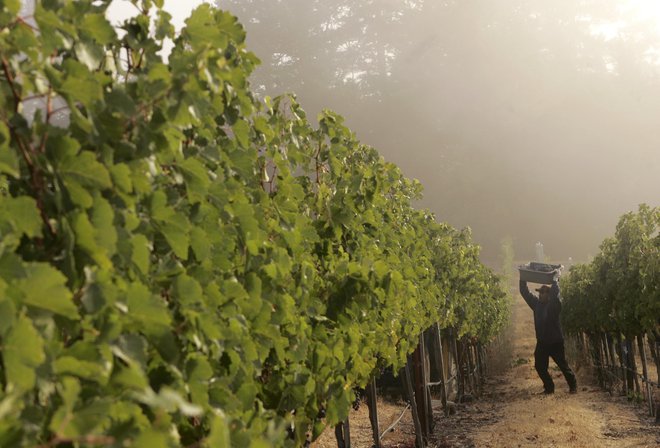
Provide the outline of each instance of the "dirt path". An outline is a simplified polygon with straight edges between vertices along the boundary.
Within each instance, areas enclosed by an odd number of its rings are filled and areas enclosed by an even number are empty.
[[[611,396],[593,384],[590,373],[586,368],[578,370],[579,392],[575,395],[569,395],[565,380],[552,361],[550,370],[556,385],[556,393],[550,396],[538,395],[542,390],[542,384],[534,369],[533,354],[535,343],[532,313],[517,295],[514,310],[514,341],[513,346],[514,366],[503,376],[489,380],[484,396],[477,402],[459,405],[457,415],[447,418],[437,417],[436,438],[431,445],[442,448],[546,447],[569,448],[615,447],[619,448],[638,447],[656,448],[660,446],[660,429],[645,412],[643,406],[631,404],[624,398]]]
[[[551,360],[550,372],[556,384],[556,394],[549,396],[541,395],[542,384],[534,369],[533,353],[535,342],[532,313],[516,291],[514,292],[512,365],[505,374],[487,379],[483,395],[471,403],[456,403],[456,414],[445,417],[438,401],[433,401],[436,407],[434,436],[429,444],[429,448],[529,448],[533,447],[568,448],[660,448],[660,426],[654,424],[643,405],[634,404],[619,396],[612,396],[598,388],[589,369],[571,364],[578,377],[579,390],[577,395],[569,395],[567,385],[561,373]],[[365,403],[350,414],[352,447],[360,448],[372,447],[372,436],[367,407]],[[388,433],[383,442],[384,448],[415,448],[414,428],[408,411],[404,417],[393,433]],[[405,404],[380,398],[378,405],[382,431],[401,414]],[[333,448],[337,446],[333,431],[330,427],[320,439],[312,444],[312,448]]]

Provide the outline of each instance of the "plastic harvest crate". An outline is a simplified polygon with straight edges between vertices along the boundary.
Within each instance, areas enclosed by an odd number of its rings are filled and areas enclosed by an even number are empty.
[[[562,267],[561,265],[554,265],[535,262],[531,262],[527,264],[519,266],[520,280],[528,282],[543,284],[551,284],[555,275],[556,271]]]

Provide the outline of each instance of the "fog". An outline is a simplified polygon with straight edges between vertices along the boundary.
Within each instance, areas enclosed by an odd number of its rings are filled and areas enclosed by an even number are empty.
[[[218,5],[237,14],[248,30],[248,45],[264,62],[252,82],[263,95],[294,91],[311,116],[326,107],[341,113],[362,141],[377,148],[385,158],[399,165],[407,176],[419,179],[425,187],[425,197],[419,205],[431,209],[440,219],[459,227],[470,226],[486,260],[497,258],[502,238],[512,237],[517,259],[533,258],[535,241],[544,242],[546,255],[556,260],[583,260],[596,253],[601,239],[613,233],[618,216],[644,202],[658,206],[660,191],[660,2],[649,1],[503,0],[438,1],[352,0],[219,0]]]
[[[512,238],[517,259],[533,258],[535,241],[543,241],[546,255],[555,260],[583,260],[596,253],[601,240],[613,232],[618,216],[644,202],[658,206],[660,193],[660,3],[653,0],[415,0],[219,0],[214,2],[237,15],[248,30],[248,47],[263,60],[253,79],[253,87],[263,96],[294,92],[312,117],[324,107],[338,111],[363,142],[377,148],[385,158],[399,165],[407,176],[421,180],[426,190],[419,206],[431,209],[439,219],[458,227],[470,226],[486,260],[497,260],[503,238]],[[194,6],[203,1],[164,1],[178,30]],[[116,24],[136,10],[127,0],[114,0],[108,16]]]

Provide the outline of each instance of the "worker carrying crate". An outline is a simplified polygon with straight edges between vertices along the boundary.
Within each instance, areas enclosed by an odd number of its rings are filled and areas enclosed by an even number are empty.
[[[549,357],[553,359],[562,372],[568,384],[570,393],[577,393],[576,377],[566,361],[563,334],[560,323],[561,301],[559,284],[558,280],[563,266],[536,262],[532,262],[519,267],[520,277],[520,292],[525,301],[534,313],[534,320],[537,343],[534,354],[535,360],[535,368],[543,383],[544,389],[543,394],[554,394],[555,385],[548,371],[549,363]],[[531,293],[526,282],[537,283],[543,285],[536,289],[538,295]]]

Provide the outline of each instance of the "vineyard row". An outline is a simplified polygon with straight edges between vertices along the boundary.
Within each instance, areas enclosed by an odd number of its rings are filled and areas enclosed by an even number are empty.
[[[479,250],[466,230],[458,230],[413,207],[422,187],[357,139],[336,113],[324,110],[312,125],[292,95],[260,99],[252,92],[248,77],[260,61],[245,48],[245,30],[231,14],[206,4],[197,8],[177,34],[161,0],[132,1],[141,12],[115,30],[104,15],[112,0],[42,1],[31,17],[18,17],[21,1],[0,1],[0,446],[214,447],[235,446],[300,446],[347,417],[357,387],[365,387],[382,368],[402,368],[424,330],[437,324],[485,346],[506,322],[509,302],[499,278],[479,261]],[[166,63],[159,54],[167,40],[175,43]]]
[[[637,212],[628,212],[619,219],[614,236],[603,241],[598,254],[590,263],[574,265],[571,269],[569,275],[562,279],[562,291],[564,298],[562,325],[572,336],[580,352],[588,357],[597,370],[599,383],[612,392],[618,390],[632,399],[638,397],[647,401],[650,413],[660,419],[658,404],[658,393],[660,384],[660,208],[641,204]],[[652,369],[657,373],[657,379],[652,379]],[[651,354],[654,366],[647,357],[647,353]],[[642,368],[640,374],[638,362]]]

